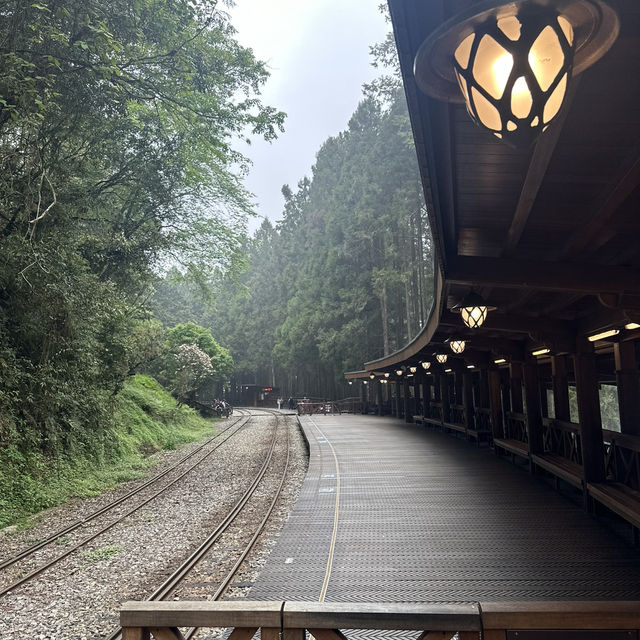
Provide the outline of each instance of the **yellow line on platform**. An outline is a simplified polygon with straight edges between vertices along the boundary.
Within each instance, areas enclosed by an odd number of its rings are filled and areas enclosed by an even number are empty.
[[[310,416],[310,421],[320,434],[329,446],[331,450],[334,459],[336,472],[336,494],[334,510],[334,519],[333,528],[325,576],[320,595],[319,602],[324,602],[332,570],[338,526],[340,503],[340,471],[338,459],[334,447],[315,421]]]

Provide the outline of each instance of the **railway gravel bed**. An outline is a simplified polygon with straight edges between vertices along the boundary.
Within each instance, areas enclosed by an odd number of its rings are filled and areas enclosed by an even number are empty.
[[[273,417],[256,413],[250,424],[233,438],[233,445],[223,447],[207,462],[172,488],[96,540],[23,586],[0,598],[0,625],[3,639],[33,638],[43,640],[96,640],[109,634],[117,624],[117,614],[121,602],[132,599],[145,599],[202,540],[226,513],[237,497],[248,485],[262,462],[263,451],[270,441],[273,428]],[[268,555],[297,497],[307,466],[306,448],[294,416],[288,416],[285,421],[290,434],[290,471],[274,515],[226,597],[245,596]],[[31,531],[5,535],[0,542],[0,555],[5,556],[99,507],[133,487],[132,482],[125,486],[91,500],[73,502],[42,514],[36,526]],[[191,586],[172,597],[207,598],[215,589],[215,582],[226,551],[240,547],[247,536],[247,526],[235,527],[227,533],[201,567]],[[275,489],[270,489],[284,463],[286,435],[282,429],[275,452],[274,472],[266,474],[264,487],[250,503],[258,521],[263,507],[272,500]],[[160,462],[148,474],[153,475],[185,454],[194,444],[162,456]],[[63,548],[63,539],[57,543]]]

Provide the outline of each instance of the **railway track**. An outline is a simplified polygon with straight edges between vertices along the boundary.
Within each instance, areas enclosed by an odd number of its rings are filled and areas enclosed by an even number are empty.
[[[199,547],[146,599],[152,601],[163,600],[175,593],[177,589],[183,585],[194,569],[206,556],[220,539],[238,519],[246,506],[255,494],[266,476],[273,459],[280,426],[284,421],[281,414],[264,409],[258,411],[273,415],[276,421],[271,442],[263,463],[251,483],[222,520],[211,532]],[[286,455],[273,496],[260,521],[253,526],[241,551],[232,559],[233,565],[218,583],[214,592],[206,595],[208,600],[217,600],[222,597],[242,567],[244,561],[256,544],[278,502],[289,470],[289,458],[290,439],[289,432],[285,423],[286,439]],[[122,634],[118,627],[105,640],[121,640]],[[189,640],[197,634],[198,628],[192,628],[184,632],[184,640]],[[250,519],[256,520],[253,514]]]
[[[150,490],[150,494],[133,506],[128,508],[104,525],[100,526],[92,534],[70,544],[64,551],[33,568],[29,567],[17,572],[18,578],[13,580],[5,580],[0,589],[0,597],[31,580],[108,531],[172,487],[206,460],[219,448],[235,436],[247,423],[251,418],[250,412],[243,412],[223,431],[208,439],[188,454],[184,456],[171,466],[119,498],[79,519],[10,557],[0,561],[0,579],[9,567],[32,558],[35,554],[61,539],[87,527],[91,523],[120,507],[146,490]],[[161,486],[158,484],[176,471],[177,475]],[[179,469],[195,458],[196,460],[182,470]]]

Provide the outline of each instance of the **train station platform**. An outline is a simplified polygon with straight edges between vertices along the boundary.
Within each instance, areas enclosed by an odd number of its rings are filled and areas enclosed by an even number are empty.
[[[640,600],[640,552],[563,496],[485,448],[477,448],[463,440],[389,418],[354,415],[319,415],[299,418],[310,445],[310,465],[301,493],[270,557],[250,593],[250,600],[298,600],[340,602],[372,602],[435,603],[525,600]]]

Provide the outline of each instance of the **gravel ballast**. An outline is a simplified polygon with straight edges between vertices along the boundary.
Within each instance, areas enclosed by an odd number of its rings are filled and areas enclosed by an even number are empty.
[[[96,539],[35,578],[0,598],[0,624],[2,639],[34,638],[44,640],[91,640],[107,636],[117,625],[119,607],[123,601],[146,599],[165,578],[195,549],[228,512],[239,496],[251,483],[262,463],[274,429],[275,417],[264,414],[254,416],[246,426],[189,474],[155,499]],[[173,595],[173,599],[202,599],[211,597],[220,576],[230,568],[240,550],[253,533],[252,526],[261,520],[279,484],[287,448],[285,431],[281,427],[272,464],[256,494],[247,505],[247,515],[221,538],[191,579]],[[281,420],[289,432],[290,466],[282,493],[267,527],[225,597],[243,597],[248,593],[296,499],[306,471],[308,455],[295,416],[287,416]],[[110,502],[145,481],[141,479],[95,498],[74,501],[41,514],[33,528],[22,532],[6,532],[0,539],[0,558],[10,557],[23,548]],[[90,523],[72,536],[65,536],[40,553],[42,558],[63,552],[65,547],[92,533]],[[196,447],[195,443],[160,456],[158,464],[148,471],[148,477],[154,476]],[[22,561],[0,573],[5,585],[29,572],[36,563]]]

